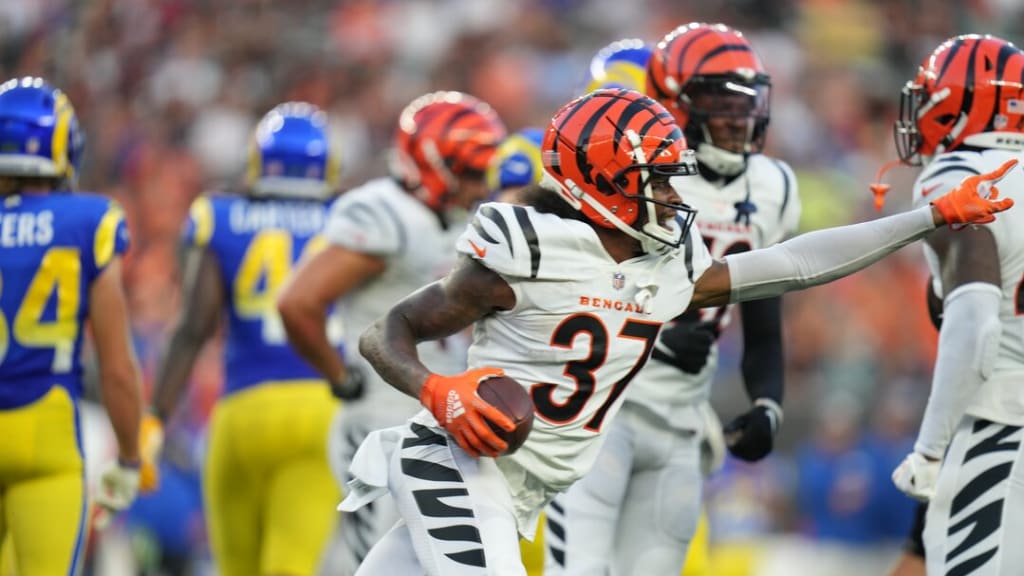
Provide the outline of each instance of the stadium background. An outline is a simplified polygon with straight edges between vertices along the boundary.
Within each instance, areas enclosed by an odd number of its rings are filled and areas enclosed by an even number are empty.
[[[243,166],[246,140],[257,119],[277,102],[306,99],[326,109],[343,152],[344,185],[351,186],[386,170],[386,151],[399,110],[416,95],[436,89],[463,89],[494,105],[511,130],[545,122],[579,88],[588,60],[601,45],[626,36],[654,41],[680,23],[718,20],[745,31],[772,76],[772,119],[767,152],[789,161],[797,172],[804,207],[802,231],[875,217],[867,188],[880,164],[895,157],[891,135],[900,87],[930,50],[950,35],[969,32],[994,33],[1018,43],[1024,24],[1024,5],[1011,0],[717,0],[713,1],[531,0],[1,0],[0,7],[0,76],[42,75],[69,93],[86,131],[87,149],[81,188],[111,194],[125,206],[134,243],[126,268],[136,346],[149,384],[178,305],[175,256],[179,229],[192,199],[203,190],[236,188]],[[881,573],[892,559],[909,522],[911,504],[890,486],[888,474],[908,449],[926,398],[936,338],[924,310],[925,271],[919,248],[914,246],[844,281],[785,297],[786,417],[777,452],[761,465],[745,466],[732,461],[709,483],[708,504],[713,549],[732,567],[751,566],[750,574],[782,574],[813,561],[816,574]],[[167,565],[186,573],[209,573],[196,479],[204,421],[221,381],[220,352],[215,343],[206,350],[196,369],[188,403],[170,429],[163,493],[144,499],[114,530],[94,540],[96,574],[121,574],[133,563],[153,567],[161,548]],[[723,340],[722,370],[714,389],[715,404],[725,419],[742,410],[748,400],[738,376],[739,340],[734,329]],[[894,192],[885,211],[906,208],[913,169],[890,171]]]

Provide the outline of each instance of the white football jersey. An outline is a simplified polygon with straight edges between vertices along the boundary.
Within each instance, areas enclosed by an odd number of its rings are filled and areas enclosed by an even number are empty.
[[[681,177],[673,179],[673,184],[683,201],[697,210],[696,225],[712,257],[720,259],[727,255],[767,247],[777,243],[793,233],[799,222],[801,207],[796,180],[790,167],[782,161],[761,155],[749,157],[747,172],[725,183],[708,181],[701,177]],[[681,417],[682,406],[695,406],[709,397],[711,380],[717,369],[718,345],[712,348],[707,364],[699,374],[689,374],[656,359],[652,359],[631,385],[626,402],[642,406],[669,424],[684,429],[700,430],[702,425],[699,419]],[[732,305],[700,310],[703,321],[718,321],[721,330],[729,323]],[[753,207],[748,218],[741,215],[738,205],[748,201]]]
[[[617,263],[608,255],[594,230],[586,223],[539,212],[530,207],[488,202],[480,207],[456,246],[459,252],[474,258],[503,277],[516,295],[516,308],[487,316],[476,324],[469,354],[470,367],[497,366],[522,384],[531,395],[536,410],[532,432],[523,446],[515,453],[497,460],[512,489],[521,526],[531,526],[531,519],[555,492],[563,491],[590,469],[600,448],[599,435],[620,408],[626,386],[648,358],[662,323],[684,312],[691,299],[695,280],[711,265],[711,259],[695,228],[682,248],[663,255],[648,254]],[[644,305],[644,294],[654,295]]]
[[[324,234],[331,243],[357,252],[375,255],[387,261],[384,272],[344,296],[338,303],[344,324],[345,344],[347,352],[346,362],[364,364],[365,360],[358,354],[358,341],[365,329],[388,312],[397,302],[418,289],[444,276],[451,268],[456,258],[453,248],[465,221],[444,227],[436,214],[388,177],[370,181],[341,195],[331,206]],[[418,349],[423,363],[433,371],[444,374],[456,374],[465,370],[465,352],[468,342],[447,340],[422,343]],[[363,365],[364,372],[373,380],[363,400],[401,403],[409,407],[400,417],[405,418],[418,406],[416,400],[399,392],[382,380],[370,366]]]
[[[995,222],[984,225],[993,233],[999,258],[1003,294],[1000,309],[1002,330],[998,355],[991,376],[986,380],[966,411],[970,415],[1005,424],[1024,425],[1024,290],[1024,212],[1019,208],[1024,200],[1024,172],[1017,166],[997,185],[1001,197],[1013,198],[1017,204],[1014,208],[997,215]],[[913,188],[913,202],[915,207],[923,206],[948,192],[968,176],[993,171],[1009,159],[1022,156],[1019,152],[992,149],[980,151],[956,151],[937,156],[919,175]],[[937,256],[927,243],[923,243],[925,256],[939,295],[944,296],[941,280],[941,273]]]

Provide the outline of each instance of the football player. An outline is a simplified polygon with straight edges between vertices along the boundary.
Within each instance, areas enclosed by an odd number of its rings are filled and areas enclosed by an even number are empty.
[[[86,323],[90,323],[93,343],[98,357],[100,391],[118,442],[118,459],[103,473],[96,501],[107,513],[122,510],[132,502],[138,489],[140,458],[138,438],[141,413],[140,376],[129,329],[127,304],[122,285],[122,257],[129,243],[123,212],[116,203],[97,195],[73,192],[84,140],[68,96],[39,78],[25,77],[0,84],[0,440],[0,543],[10,536],[18,574],[77,574],[83,553],[88,514],[78,405],[83,393],[83,366],[80,356]]]
[[[927,207],[870,222],[805,234],[770,247],[713,259],[693,225],[694,209],[683,203],[669,179],[696,176],[698,169],[680,128],[665,107],[635,91],[622,89],[595,91],[560,108],[548,126],[542,148],[545,173],[539,186],[524,192],[528,207],[490,202],[480,207],[456,245],[461,258],[448,276],[403,299],[360,337],[360,352],[389,384],[422,402],[425,409],[403,425],[373,432],[356,453],[342,510],[357,510],[389,492],[396,500],[403,519],[374,547],[360,568],[360,574],[524,574],[516,533],[532,539],[540,512],[549,501],[590,470],[600,448],[601,433],[618,412],[626,387],[648,359],[662,325],[686,310],[774,296],[844,277],[945,224],[988,222],[1013,202],[978,195],[978,187],[999,179],[1016,164],[1010,161],[994,172],[971,178]],[[515,430],[512,419],[476,394],[479,382],[502,372],[522,383],[536,408],[531,434],[515,453],[503,454],[509,445],[491,429]],[[420,361],[416,345],[455,334],[474,326],[468,372],[452,376],[433,372]]]
[[[565,541],[549,538],[549,574],[678,574],[700,519],[703,474],[716,468],[722,457],[701,459],[723,443],[721,424],[708,402],[719,353],[715,341],[730,319],[731,305],[691,311],[665,324],[653,351],[651,360],[631,383],[619,418],[608,426],[608,435],[592,471],[550,506],[547,524],[560,523]],[[801,211],[795,177],[787,164],[761,154],[769,117],[769,77],[744,35],[724,25],[695,23],[682,26],[666,35],[651,52],[643,85],[635,88],[660,102],[674,117],[696,155],[698,176],[678,180],[687,204],[697,210],[695,225],[713,258],[770,246],[794,231]],[[754,462],[769,454],[782,417],[783,369],[780,296],[740,304],[744,341],[742,376],[753,407],[728,425],[733,455]]]
[[[333,508],[340,494],[327,465],[327,428],[337,405],[323,379],[290,349],[274,302],[288,274],[302,255],[314,253],[324,247],[319,233],[327,217],[328,201],[336,194],[340,171],[336,144],[328,137],[326,113],[307,103],[287,101],[264,115],[251,137],[244,195],[202,195],[193,202],[183,236],[184,257],[181,313],[157,373],[152,412],[158,423],[171,418],[185,391],[195,358],[226,317],[225,386],[210,418],[209,445],[203,477],[204,493],[212,554],[221,575],[313,574],[334,522]],[[340,347],[340,328],[333,327],[331,345]]]
[[[338,396],[348,401],[332,423],[329,446],[332,467],[339,482],[350,481],[349,464],[356,448],[370,430],[402,422],[417,410],[415,402],[386,385],[355,353],[343,358],[326,339],[327,311],[338,300],[345,328],[347,350],[356,351],[358,335],[401,298],[444,275],[454,264],[453,248],[470,209],[489,195],[484,173],[506,130],[491,106],[460,92],[435,92],[416,99],[401,112],[396,132],[390,176],[370,181],[344,194],[333,204],[324,230],[327,248],[302,262],[282,293],[277,303],[292,346],[328,380]],[[332,569],[341,574],[351,574],[374,542],[378,541],[398,517],[391,502],[384,501],[342,519],[341,548],[332,552]],[[464,370],[467,344],[458,334],[449,339],[426,343],[419,351],[431,369],[450,374]]]
[[[894,482],[904,493],[929,502],[924,525],[924,548],[928,574],[1008,575],[1018,573],[1024,564],[1024,551],[1017,539],[1024,522],[1024,453],[1022,449],[1024,418],[1024,325],[1021,287],[1024,276],[1024,216],[1012,211],[989,227],[968,226],[957,232],[944,230],[929,237],[924,249],[936,294],[942,297],[942,322],[931,393],[914,450],[893,473]],[[900,118],[895,127],[897,149],[903,163],[924,166],[913,187],[913,202],[917,207],[935,201],[967,177],[988,171],[1010,159],[1018,159],[1024,149],[1024,52],[1009,42],[992,36],[964,35],[948,39],[923,61],[916,76],[902,90]],[[1013,170],[1003,187],[1011,198],[1019,197],[1024,178]]]

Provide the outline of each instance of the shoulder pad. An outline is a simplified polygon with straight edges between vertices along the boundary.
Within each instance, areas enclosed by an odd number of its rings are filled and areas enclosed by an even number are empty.
[[[591,244],[598,242],[596,235],[587,224],[562,218],[556,215],[538,212],[531,207],[494,202],[481,205],[456,243],[457,251],[478,260],[487,267],[505,276],[523,278],[538,278],[551,280],[573,278]]]
[[[329,242],[358,252],[377,255],[395,254],[404,250],[409,240],[409,234],[401,216],[404,200],[417,201],[403,191],[385,186],[383,181],[375,180],[365,185],[342,194],[331,206],[323,234]]]

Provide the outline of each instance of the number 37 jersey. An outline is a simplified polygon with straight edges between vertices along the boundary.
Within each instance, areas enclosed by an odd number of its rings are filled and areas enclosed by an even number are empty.
[[[65,387],[74,400],[82,395],[82,365],[80,357],[85,322],[89,313],[89,292],[93,283],[113,260],[128,249],[128,235],[121,209],[107,198],[82,193],[54,193],[34,195],[16,195],[0,199],[0,409],[10,409],[28,404],[42,397],[55,385]]]
[[[491,314],[476,324],[469,358],[471,367],[492,366],[501,368],[528,389],[535,407],[534,427],[527,441],[517,452],[498,461],[521,501],[529,487],[516,486],[516,470],[525,472],[543,484],[543,490],[562,491],[591,468],[599,448],[598,436],[621,406],[627,385],[648,359],[662,323],[680,314],[689,304],[695,282],[712,261],[694,226],[684,247],[665,255],[647,254],[617,263],[608,255],[594,230],[586,223],[539,212],[530,207],[493,203],[481,206],[456,248],[502,276],[516,294],[515,309]]]
[[[183,236],[186,245],[204,247],[215,256],[225,290],[228,324],[225,340],[225,395],[268,381],[320,379],[319,375],[290,349],[276,305],[276,297],[296,263],[305,254],[321,249],[325,244],[319,233],[325,221],[328,204],[316,201],[256,199],[240,196],[201,196],[193,202]],[[336,321],[328,321],[328,335],[332,342],[341,343],[341,328]]]

